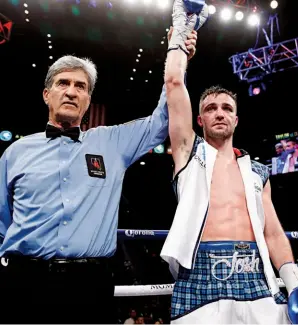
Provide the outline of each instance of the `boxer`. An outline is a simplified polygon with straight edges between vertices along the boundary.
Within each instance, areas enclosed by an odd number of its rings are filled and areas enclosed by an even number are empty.
[[[251,160],[248,152],[233,148],[233,133],[238,123],[236,95],[221,87],[212,87],[203,93],[200,100],[200,110],[197,122],[203,128],[204,138],[197,136],[192,127],[192,110],[187,90],[184,84],[184,76],[187,65],[187,52],[183,46],[186,35],[191,28],[199,29],[207,19],[208,15],[204,1],[175,0],[173,8],[173,37],[170,43],[165,70],[166,93],[169,112],[169,133],[175,166],[173,183],[176,191],[178,205],[172,225],[160,256],[169,263],[170,269],[176,281],[173,291],[171,309],[172,324],[231,323],[245,324],[250,323],[286,324],[297,321],[296,302],[298,282],[297,270],[289,242],[279,221],[272,203],[268,167]],[[288,307],[285,295],[280,290],[271,264],[270,257],[287,288],[289,296]]]

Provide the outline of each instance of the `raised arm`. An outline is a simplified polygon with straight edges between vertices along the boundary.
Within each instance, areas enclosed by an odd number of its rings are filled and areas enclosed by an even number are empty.
[[[113,128],[113,134],[117,139],[118,146],[117,147],[118,151],[125,157],[125,162],[127,167],[149,151],[164,141],[168,135],[169,126],[168,123],[169,119],[168,112],[168,107],[166,93],[166,87],[164,84],[158,104],[152,115],[145,118],[141,118],[121,125]],[[197,40],[196,32],[192,32],[188,36],[184,44],[185,48],[189,51],[188,58],[189,59],[193,57],[195,53],[196,40]],[[168,37],[171,39],[173,29],[170,30]],[[184,52],[184,58],[187,58]]]
[[[189,95],[184,83],[184,79],[190,52],[187,46],[191,45],[191,41],[185,45],[185,42],[191,34],[196,41],[196,34],[195,30],[199,29],[205,22],[208,16],[208,8],[204,1],[192,0],[187,1],[179,0],[175,0],[173,7],[173,32],[169,43],[165,69],[165,80],[167,95],[167,99],[169,114],[169,132],[173,157],[175,165],[175,174],[184,167],[188,160],[191,152],[195,136],[192,125],[192,110]]]
[[[169,117],[169,134],[171,143],[172,153],[175,165],[175,175],[186,164],[189,158],[191,151],[195,135],[193,130],[192,121],[192,111],[190,99],[184,81],[188,58],[184,51],[179,49],[177,50],[168,52],[165,69],[165,79]]]

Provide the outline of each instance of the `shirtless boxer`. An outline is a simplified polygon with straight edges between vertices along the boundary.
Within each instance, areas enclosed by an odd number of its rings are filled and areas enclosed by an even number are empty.
[[[184,84],[184,76],[187,64],[187,54],[182,47],[176,48],[169,47],[165,71],[165,79],[169,112],[169,131],[175,168],[174,181],[178,203],[174,220],[161,253],[162,258],[168,262],[176,282],[173,290],[171,324],[208,323],[236,323],[240,324],[253,323],[276,324],[289,323],[288,312],[292,322],[297,322],[297,317],[294,308],[298,285],[297,270],[289,242],[279,221],[272,203],[268,167],[251,160],[247,152],[233,148],[233,133],[238,123],[236,95],[225,89],[218,87],[212,87],[204,92],[200,100],[200,110],[197,122],[203,128],[204,139],[195,134],[192,127],[192,110],[187,90]],[[182,39],[186,33],[181,32],[181,23],[174,20],[184,13],[186,21],[190,15],[189,1],[174,0],[173,35],[177,24]],[[290,296],[287,310],[287,299],[280,291],[271,263],[270,257],[285,284]]]

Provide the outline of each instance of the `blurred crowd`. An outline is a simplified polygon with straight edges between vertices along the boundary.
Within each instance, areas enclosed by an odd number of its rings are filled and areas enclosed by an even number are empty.
[[[286,173],[298,171],[298,139],[294,137],[288,139],[282,140],[275,145],[276,157],[272,158],[272,173],[273,175],[280,174],[284,174]]]
[[[121,324],[170,324],[170,296],[166,296],[162,297],[160,296],[158,297],[138,297],[136,304],[136,308],[129,308],[124,311],[123,305],[121,301],[118,310],[118,323]],[[140,305],[140,302],[143,303],[143,306]]]

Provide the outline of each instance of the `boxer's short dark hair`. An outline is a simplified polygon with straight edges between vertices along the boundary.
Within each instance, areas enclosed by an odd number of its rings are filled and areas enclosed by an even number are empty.
[[[221,87],[222,86],[217,85],[206,89],[202,94],[200,98],[199,109],[199,114],[201,113],[202,103],[206,97],[210,95],[214,95],[215,97],[220,94],[226,94],[230,96],[235,102],[236,106],[236,113],[237,111],[237,94],[233,93],[233,92]]]

